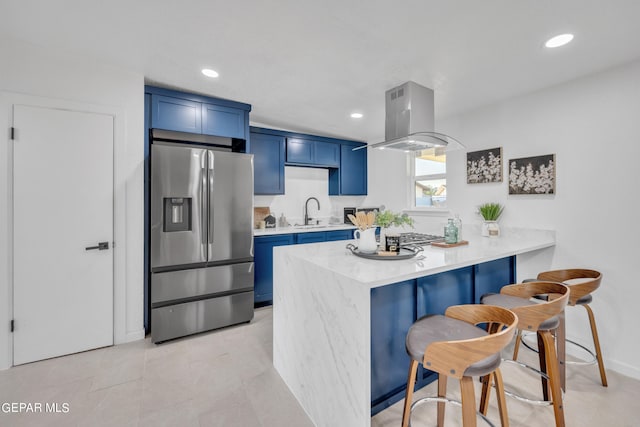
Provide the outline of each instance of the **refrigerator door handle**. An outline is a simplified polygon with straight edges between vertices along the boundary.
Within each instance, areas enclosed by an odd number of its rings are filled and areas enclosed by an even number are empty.
[[[208,153],[208,208],[208,241],[209,245],[212,245],[214,241],[214,217],[215,213],[214,204],[214,185],[215,181],[214,158],[214,152],[210,151]]]
[[[208,202],[206,190],[207,186],[207,170],[206,166],[207,158],[207,151],[203,151],[201,156],[200,191],[201,201],[200,205],[201,213],[200,217],[201,227],[201,243],[204,248],[205,246],[205,253],[206,255],[207,239],[207,208]]]

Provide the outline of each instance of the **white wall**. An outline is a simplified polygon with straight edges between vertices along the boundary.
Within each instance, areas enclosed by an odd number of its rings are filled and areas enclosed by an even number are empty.
[[[343,206],[360,206],[365,196],[328,196],[328,169],[285,166],[285,194],[273,196],[254,196],[254,206],[265,206],[270,207],[271,212],[279,218],[282,213],[291,225],[303,224],[304,210],[305,201],[310,197],[316,197],[321,205],[319,211],[315,201],[310,201],[308,215],[315,220],[319,219],[323,224],[329,223],[331,216],[342,222]]]
[[[637,172],[640,160],[640,61],[461,115],[440,123],[438,128],[463,141],[469,151],[503,146],[503,165],[506,173],[508,159],[555,153],[557,168],[556,195],[508,195],[507,181],[493,184],[466,184],[466,152],[448,153],[448,202],[452,212],[459,212],[465,224],[479,223],[480,219],[475,213],[476,207],[483,202],[496,201],[506,205],[500,225],[552,229],[557,230],[557,242],[551,261],[551,268],[591,268],[603,272],[602,286],[595,292],[592,306],[598,324],[606,367],[640,379],[640,345],[637,332],[640,289],[635,271],[640,237],[638,178]],[[583,343],[590,343],[588,320],[583,308],[568,308],[568,335]],[[598,382],[597,369],[592,366],[594,381]],[[532,272],[520,270],[519,279]]]
[[[116,113],[115,167],[116,203],[115,234],[116,238],[114,299],[115,307],[114,339],[116,344],[144,338],[143,317],[143,137],[144,85],[143,76],[115,69],[88,59],[70,56],[63,52],[56,52],[2,37],[0,43],[0,91],[4,93],[0,107],[0,127],[2,131],[0,139],[0,255],[0,324],[7,325],[12,316],[10,263],[11,259],[9,240],[11,234],[10,213],[11,153],[7,130],[10,125],[10,103],[17,93],[67,103],[88,104],[102,106]],[[6,327],[0,327],[0,370],[11,365],[11,337]]]

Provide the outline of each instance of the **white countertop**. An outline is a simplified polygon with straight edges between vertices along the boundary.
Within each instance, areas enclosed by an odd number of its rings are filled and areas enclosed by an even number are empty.
[[[328,225],[299,226],[280,227],[265,229],[254,229],[253,234],[255,237],[260,236],[265,236],[296,233],[304,233],[328,231],[349,230],[355,230],[355,226],[351,224],[332,224]]]
[[[346,245],[355,241],[342,241],[275,247],[274,251],[286,251],[287,255],[305,262],[309,262],[371,288],[455,269],[553,246],[555,242],[555,231],[549,230],[517,229],[502,229],[500,237],[495,238],[483,237],[478,234],[474,235],[466,234],[464,239],[469,241],[469,245],[447,248],[425,246],[424,251],[413,258],[405,260],[370,260],[353,255],[346,249]]]

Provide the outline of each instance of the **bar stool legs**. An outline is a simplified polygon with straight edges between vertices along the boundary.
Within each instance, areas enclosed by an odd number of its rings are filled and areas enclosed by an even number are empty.
[[[589,319],[594,345],[594,352],[580,344],[564,339],[558,341],[560,345],[564,345],[567,341],[582,348],[592,355],[598,364],[602,384],[605,388],[608,385],[606,375],[596,324],[592,309],[589,305],[593,299],[592,293],[599,288],[602,280],[602,275],[599,271],[588,269],[562,269],[542,272],[538,274],[537,280],[558,282],[569,286],[571,295],[570,296],[569,306],[582,306],[586,309]],[[564,369],[563,359],[561,357],[562,369]],[[586,364],[581,362],[575,364]],[[559,348],[559,356],[561,352]]]
[[[403,409],[402,427],[408,427],[409,423],[411,408],[411,403],[413,400],[413,396],[415,385],[416,380],[417,370],[419,363],[418,361],[412,359],[410,362],[407,384],[407,388],[405,396],[404,411]],[[440,406],[438,406],[438,414],[440,414]],[[438,424],[440,427],[440,420]]]
[[[586,310],[588,314],[592,335],[594,343],[595,353],[597,360],[598,365],[601,378],[602,385],[607,388],[608,384],[604,364],[602,356],[598,334],[594,315],[592,310],[588,304],[584,304],[583,306]]]

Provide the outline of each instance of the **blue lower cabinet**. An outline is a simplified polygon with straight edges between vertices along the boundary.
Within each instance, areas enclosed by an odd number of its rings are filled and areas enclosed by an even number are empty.
[[[315,243],[320,242],[331,241],[348,240],[353,239],[353,230],[336,230],[334,231],[328,231],[316,232],[302,233],[296,234],[296,244]]]
[[[348,229],[350,230],[342,230],[330,231],[326,232],[326,240],[329,241],[350,240],[353,239],[353,234],[354,230]]]
[[[480,264],[474,265],[474,302],[479,304],[481,296],[487,293],[499,293],[501,288],[506,285],[516,283],[516,269],[515,267],[516,257],[508,257]]]
[[[298,244],[313,243],[322,242],[326,241],[326,232],[311,232],[309,233],[301,233],[296,235],[296,243]]]
[[[405,337],[410,327],[416,319],[416,280],[407,281],[371,289],[371,398],[372,414],[380,412],[403,397],[406,384],[410,359],[405,348]]]
[[[277,246],[290,245],[294,244],[294,234],[282,234],[284,235],[264,236],[254,237],[254,302],[257,303],[272,301],[273,297],[273,248]]]
[[[473,268],[472,266],[423,277],[417,279],[417,319],[428,314],[439,314],[443,315],[445,311],[449,306],[463,304],[469,304],[473,303]]]

